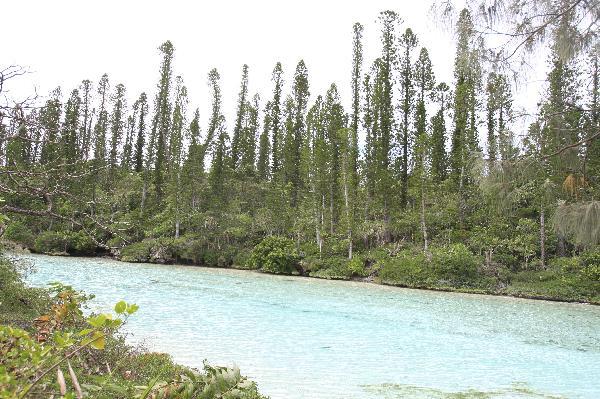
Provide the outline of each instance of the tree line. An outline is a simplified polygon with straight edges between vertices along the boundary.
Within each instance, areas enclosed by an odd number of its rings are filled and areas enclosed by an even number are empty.
[[[535,118],[526,131],[518,131],[519,114],[513,105],[513,79],[485,58],[485,44],[476,30],[471,13],[464,8],[456,21],[457,46],[451,83],[436,80],[429,52],[410,28],[403,27],[398,13],[389,10],[379,13],[380,54],[372,63],[365,62],[363,48],[364,26],[356,22],[352,28],[352,73],[347,83],[351,93],[350,109],[345,109],[335,82],[323,93],[311,93],[309,68],[302,59],[290,73],[278,62],[272,70],[272,93],[266,100],[249,92],[250,67],[243,64],[235,118],[226,125],[223,111],[220,74],[215,68],[207,74],[211,100],[207,127],[200,124],[200,109],[191,109],[184,79],[173,72],[174,45],[168,40],[158,48],[161,59],[154,98],[142,92],[131,105],[125,84],[113,84],[105,73],[96,83],[85,79],[63,101],[60,88],[53,91],[41,107],[16,106],[5,112],[0,127],[1,188],[4,212],[14,215],[9,234],[33,248],[38,237],[44,237],[39,248],[63,246],[66,252],[115,250],[148,240],[167,239],[192,245],[195,251],[245,252],[267,236],[278,235],[293,240],[299,253],[317,258],[336,256],[352,257],[379,248],[415,248],[429,255],[431,247],[462,243],[485,258],[486,265],[503,264],[519,269],[534,261],[544,269],[549,258],[574,254],[593,247],[599,242],[600,127],[598,47],[569,58],[562,57],[558,39],[550,46],[549,71]]]

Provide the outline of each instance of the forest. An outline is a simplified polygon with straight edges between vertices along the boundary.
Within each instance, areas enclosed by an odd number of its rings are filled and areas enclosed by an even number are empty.
[[[428,50],[395,11],[382,11],[377,18],[381,53],[372,63],[363,57],[363,24],[352,25],[352,75],[343,83],[351,89],[351,107],[345,108],[336,82],[324,93],[311,93],[309,66],[301,59],[294,68],[275,63],[272,73],[272,94],[264,99],[248,91],[251,67],[243,64],[234,120],[225,121],[219,72],[215,68],[207,74],[212,107],[203,111],[189,104],[185,80],[174,71],[175,44],[167,40],[158,47],[159,64],[155,85],[146,93],[129,93],[124,83],[112,82],[108,74],[51,91],[41,104],[30,99],[3,108],[0,117],[0,184],[3,239],[38,253],[81,256],[110,256],[128,262],[179,263],[216,267],[229,267],[324,278],[365,280],[408,287],[493,293],[551,299],[600,302],[600,96],[599,46],[595,43],[566,50],[559,26],[573,26],[577,15],[568,9],[549,21],[557,26],[547,40],[549,70],[535,113],[526,127],[512,97],[520,76],[494,62],[469,10],[463,9],[455,24],[456,49],[452,81],[442,82],[435,77]],[[13,79],[26,79],[24,68],[10,65],[1,72],[5,88]],[[208,126],[200,125],[200,112],[209,114]]]

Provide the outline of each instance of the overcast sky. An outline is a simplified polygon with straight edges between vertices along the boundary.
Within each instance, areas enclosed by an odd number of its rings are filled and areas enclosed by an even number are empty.
[[[166,40],[171,40],[175,46],[174,75],[182,75],[190,96],[189,112],[199,106],[204,130],[209,110],[208,71],[215,66],[221,74],[224,108],[228,127],[232,126],[243,63],[249,64],[250,93],[261,93],[262,105],[272,94],[271,72],[275,63],[279,60],[283,63],[287,94],[296,64],[302,58],[308,66],[311,97],[325,92],[332,81],[337,84],[345,105],[349,106],[352,46],[352,24],[360,21],[364,26],[365,68],[380,52],[377,17],[380,10],[393,9],[404,19],[401,31],[410,26],[419,38],[419,44],[428,47],[438,81],[452,82],[452,68],[455,50],[454,35],[436,24],[429,12],[431,3],[427,1],[376,0],[348,1],[305,0],[289,2],[281,0],[204,1],[148,1],[14,0],[3,3],[3,15],[0,27],[2,37],[0,65],[17,64],[28,67],[33,73],[17,87],[13,87],[12,94],[25,94],[37,88],[39,94],[44,95],[57,86],[61,86],[64,97],[84,79],[91,79],[95,84],[103,73],[108,73],[112,86],[123,82],[128,90],[129,105],[143,91],[153,93],[158,80],[160,57],[157,47]],[[521,85],[517,98],[521,104],[532,104],[531,87]]]

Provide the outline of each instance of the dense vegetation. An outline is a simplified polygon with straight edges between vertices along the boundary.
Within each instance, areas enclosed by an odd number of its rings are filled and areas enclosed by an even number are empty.
[[[111,85],[107,74],[94,83],[86,78],[64,99],[57,88],[40,108],[19,108],[20,116],[0,125],[1,189],[5,203],[3,210],[11,215],[3,236],[37,252],[79,255],[111,255],[133,262],[180,262],[208,266],[253,268],[275,273],[292,273],[329,278],[361,278],[404,286],[468,290],[600,302],[600,201],[600,124],[598,47],[563,57],[561,36],[555,31],[550,49],[548,77],[535,119],[525,130],[513,106],[511,78],[487,61],[486,44],[477,33],[470,12],[463,9],[456,23],[457,48],[453,82],[437,82],[428,52],[410,28],[400,29],[400,17],[389,10],[379,15],[381,56],[366,66],[363,54],[363,25],[354,24],[350,108],[345,110],[335,83],[324,93],[310,95],[309,68],[301,59],[286,82],[283,64],[274,65],[272,95],[264,101],[248,92],[249,66],[243,66],[235,120],[226,129],[218,70],[212,69],[207,76],[212,100],[208,127],[201,129],[198,109],[190,113],[187,86],[173,71],[174,45],[168,41],[161,45],[157,89],[152,97],[144,92],[128,107],[125,84]],[[568,12],[560,16],[568,27],[573,16]]]
[[[118,330],[137,309],[136,305],[122,301],[116,304],[113,313],[84,314],[85,305],[90,296],[58,283],[52,284],[50,290],[30,288],[24,285],[14,263],[4,258],[0,258],[0,398],[7,399],[36,397],[89,398],[146,398],[265,399],[258,392],[255,384],[242,376],[237,368],[215,367],[205,364],[203,372],[174,364],[169,355],[151,352],[125,344],[123,335]]]

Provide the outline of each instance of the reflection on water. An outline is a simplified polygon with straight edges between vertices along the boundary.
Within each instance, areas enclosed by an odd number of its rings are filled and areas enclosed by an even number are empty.
[[[260,389],[274,399],[317,398],[539,398],[600,398],[600,307],[496,297],[402,289],[359,283],[274,276],[243,271],[177,266],[165,266],[123,263],[104,259],[68,258],[28,255],[37,270],[26,278],[33,285],[44,285],[51,281],[60,281],[96,295],[91,308],[104,311],[121,299],[137,303],[140,309],[126,327],[136,341],[145,341],[152,349],[172,354],[176,361],[201,368],[203,358],[214,364],[237,364],[245,374],[258,382]]]

